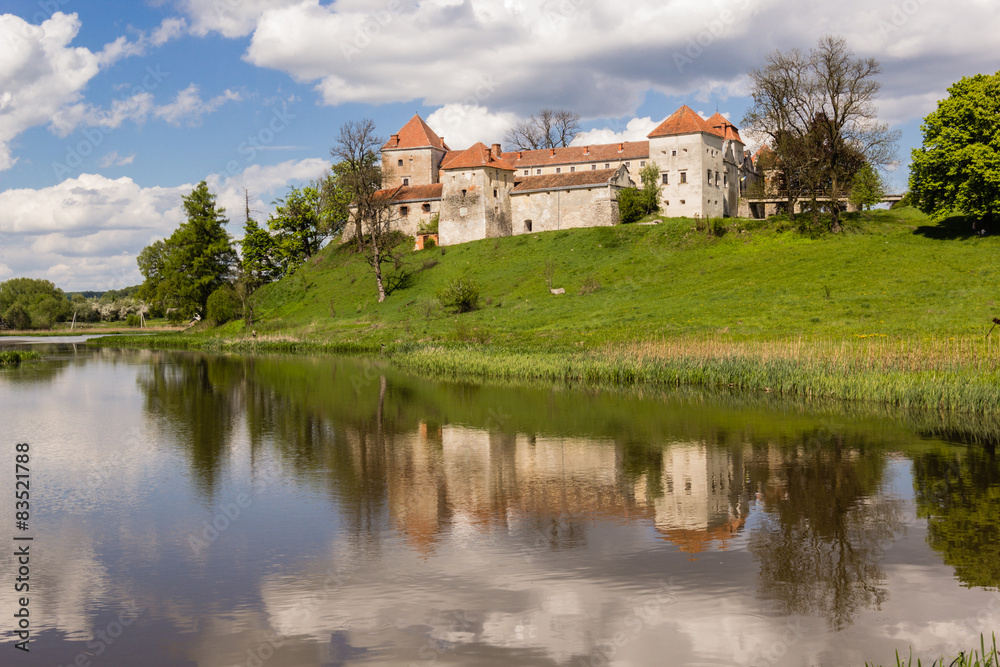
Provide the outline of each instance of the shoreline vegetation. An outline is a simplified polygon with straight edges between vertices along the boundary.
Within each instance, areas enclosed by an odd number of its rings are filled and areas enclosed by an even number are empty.
[[[1000,404],[1000,332],[987,337],[991,318],[1000,314],[995,258],[1000,238],[973,235],[970,221],[962,216],[936,221],[911,208],[844,215],[842,234],[830,234],[807,215],[789,219],[709,221],[651,216],[643,224],[519,235],[409,253],[389,277],[389,298],[378,304],[370,269],[349,245],[331,244],[288,277],[260,288],[254,296],[255,322],[201,323],[182,333],[136,337],[118,336],[94,341],[95,345],[152,348],[183,348],[238,352],[301,352],[383,356],[400,370],[439,377],[508,381],[543,381],[586,385],[672,387],[685,385],[960,413],[995,414]],[[479,292],[469,313],[448,308],[440,295],[458,280],[474,283]]]
[[[41,359],[41,355],[37,351],[8,350],[6,351],[0,351],[0,367],[9,366],[17,366],[26,361],[37,361]]]
[[[954,659],[948,660],[943,656],[930,663],[928,667],[1000,667],[1000,656],[996,644],[996,637],[993,633],[991,646],[986,645],[984,636],[980,635],[980,647],[967,652],[963,651]],[[913,667],[913,662],[912,650],[905,660],[896,652],[896,667]],[[866,662],[865,667],[876,667],[875,663]],[[917,667],[922,667],[922,661],[918,658],[916,663]]]

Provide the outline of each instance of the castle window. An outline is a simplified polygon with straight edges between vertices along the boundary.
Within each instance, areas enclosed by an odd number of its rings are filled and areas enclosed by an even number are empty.
[[[727,186],[728,178],[728,173],[724,173],[723,176],[723,185],[726,186]]]
[[[422,211],[428,214],[431,210],[431,205],[428,203],[424,203],[422,206]]]
[[[542,169],[538,168],[537,170],[536,168],[536,175],[541,175],[542,173]]]
[[[494,198],[498,197],[498,190],[496,189],[494,189],[493,194]]]
[[[401,167],[405,164],[404,163],[403,159],[399,159],[398,162],[398,166]]]
[[[683,171],[680,174],[680,183],[682,184],[687,183],[687,173]]]
[[[683,205],[687,202],[686,201],[682,199],[681,201],[680,199],[680,204]]]
[[[669,201],[665,201],[664,204],[667,206],[669,206],[670,202]]]
[[[576,171],[576,167],[571,165],[570,170],[571,173]]]
[[[676,150],[672,150],[671,153],[672,156],[675,157],[677,156],[677,152]]]
[[[645,167],[646,165],[646,161],[640,161],[640,167]]]
[[[662,176],[662,184],[664,185],[668,185],[669,183],[669,177],[668,173],[663,173]]]
[[[408,186],[409,184],[409,178],[403,178],[402,186]]]
[[[718,186],[719,184],[719,173],[717,170],[715,173],[715,185]]]
[[[465,198],[468,190],[464,189],[461,191],[461,194],[462,198]]]
[[[525,231],[530,232],[532,231],[532,221],[529,219],[525,219],[527,220],[524,220]]]
[[[591,170],[596,170],[597,166],[596,164],[592,164],[591,166]]]
[[[631,164],[630,162],[626,162],[625,164],[626,168],[631,168]]]
[[[561,172],[561,167],[557,167],[555,171],[556,174],[560,174]]]
[[[609,169],[610,168],[610,164],[609,163],[605,163],[604,167],[605,169]]]
[[[707,180],[708,184],[712,184],[712,170],[710,169],[708,170],[707,171]]]
[[[408,207],[406,206],[400,206],[399,211],[401,216],[405,217],[408,216]]]
[[[527,169],[525,169],[523,174],[524,176],[528,176],[529,174],[529,170]]]

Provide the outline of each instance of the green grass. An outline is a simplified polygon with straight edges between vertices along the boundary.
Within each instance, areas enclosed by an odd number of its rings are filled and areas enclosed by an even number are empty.
[[[968,652],[962,652],[956,657],[949,661],[943,657],[937,659],[930,663],[929,667],[1000,667],[1000,655],[997,650],[995,634],[993,635],[991,648],[986,647],[984,638],[981,634],[979,649],[973,649]],[[912,652],[905,660],[896,653],[896,667],[913,667],[913,662]],[[922,661],[918,658],[916,663],[917,667],[922,667]],[[865,662],[866,667],[874,667],[874,663]]]
[[[391,275],[389,297],[379,305],[371,271],[350,248],[333,244],[292,276],[258,290],[256,338],[238,321],[214,329],[203,324],[184,335],[109,344],[185,346],[243,351],[270,350],[387,353],[402,367],[426,373],[512,379],[556,379],[600,383],[701,384],[789,394],[971,411],[995,410],[1000,401],[1000,333],[984,338],[993,317],[1000,315],[998,292],[1000,237],[973,237],[969,221],[955,218],[937,223],[912,209],[846,215],[842,235],[810,230],[808,220],[727,220],[724,235],[708,237],[702,220],[664,219],[657,224],[569,230],[501,238],[411,253]],[[460,277],[470,277],[481,288],[480,308],[460,315],[445,310],[435,296]],[[565,288],[564,295],[551,295],[549,288]]]
[[[41,355],[37,352],[33,351],[21,351],[9,350],[7,351],[0,351],[0,366],[16,366],[25,361],[34,361],[40,359]]]

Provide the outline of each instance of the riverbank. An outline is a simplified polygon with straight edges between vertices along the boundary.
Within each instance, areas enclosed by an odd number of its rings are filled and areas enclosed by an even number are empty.
[[[373,280],[362,258],[341,246],[327,248],[290,277],[260,289],[256,296],[257,319],[250,330],[238,321],[214,327],[202,323],[183,334],[102,341],[99,345],[192,348],[242,352],[287,351],[384,355],[402,370],[437,376],[618,385],[726,387],[746,391],[877,403],[908,408],[990,413],[1000,404],[1000,334],[985,336],[997,307],[995,258],[1000,238],[972,236],[961,218],[936,223],[910,208],[848,217],[843,235],[819,234],[785,221],[730,220],[714,237],[695,220],[667,219],[656,224],[573,230],[501,238],[407,254],[388,275],[389,297],[380,305],[375,298]],[[459,277],[479,285],[478,308],[462,315],[446,311],[437,295]]]

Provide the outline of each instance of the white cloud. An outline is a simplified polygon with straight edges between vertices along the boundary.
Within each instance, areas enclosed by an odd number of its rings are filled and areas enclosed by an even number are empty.
[[[486,144],[501,143],[505,132],[516,124],[518,117],[512,113],[492,113],[484,107],[461,104],[450,104],[442,107],[431,114],[426,120],[429,126],[454,149],[458,150],[466,148],[478,142],[482,142]]]
[[[649,133],[658,126],[663,119],[655,120],[649,117],[630,119],[622,130],[612,127],[599,128],[579,133],[570,145],[581,146],[603,144],[607,144],[626,141],[645,141]]]
[[[187,22],[182,18],[166,18],[157,29],[150,34],[149,41],[153,46],[160,46],[170,41],[180,38],[184,33],[187,27]]]
[[[254,30],[265,9],[296,4],[301,0],[184,0],[181,4],[191,20],[191,33],[202,37],[212,32],[217,32],[228,38],[234,38],[246,36]]]
[[[185,122],[193,125],[198,123],[203,115],[213,112],[227,101],[241,101],[240,93],[227,89],[221,94],[206,101],[200,97],[198,86],[193,83],[178,94],[174,101],[169,104],[157,107],[154,112],[156,116],[173,125],[179,125]]]
[[[128,165],[134,163],[135,155],[134,153],[126,157],[120,156],[116,151],[106,154],[99,164],[102,168],[104,168]]]
[[[171,187],[141,187],[130,178],[111,179],[97,174],[83,174],[53,186],[39,189],[14,189],[0,192],[0,234],[4,237],[0,247],[0,276],[24,276],[51,280],[64,289],[94,289],[132,285],[142,281],[134,259],[142,248],[159,238],[167,237],[184,219],[182,197],[190,193],[195,185],[189,183]],[[258,219],[266,219],[271,209],[270,202],[281,195],[288,184],[318,177],[329,164],[325,159],[312,158],[264,167],[254,165],[234,177],[209,176],[206,180],[231,219],[230,232],[239,237],[242,226],[245,186],[251,194],[251,208],[258,211]]]
[[[81,26],[77,16],[57,13],[39,26],[33,26],[10,14],[0,15],[0,90],[5,91],[0,104],[3,108],[0,114],[0,171],[8,169],[17,161],[10,151],[10,142],[27,129],[35,126],[47,124],[63,107],[77,103],[85,86],[99,71],[100,56],[86,49],[69,46]]]

